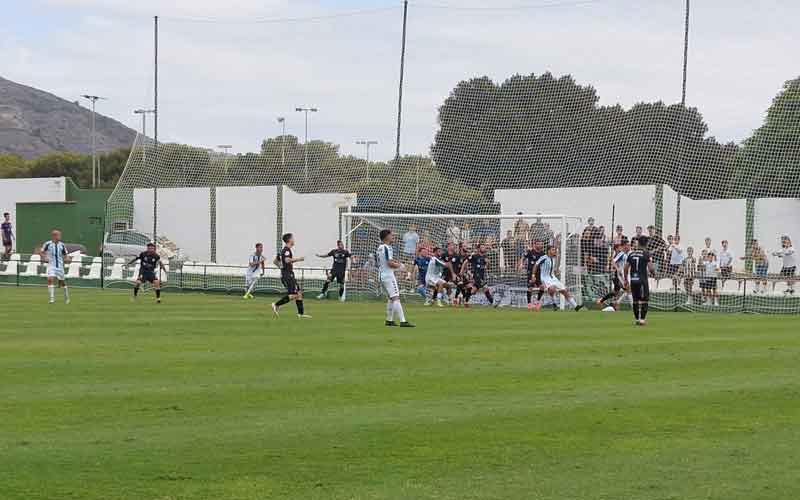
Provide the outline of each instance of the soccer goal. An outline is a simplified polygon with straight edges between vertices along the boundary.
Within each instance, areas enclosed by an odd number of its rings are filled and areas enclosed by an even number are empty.
[[[525,257],[535,241],[541,242],[543,251],[552,246],[557,249],[556,274],[579,303],[582,295],[580,241],[581,217],[559,214],[423,214],[401,213],[343,212],[341,219],[341,234],[346,245],[356,257],[351,273],[351,288],[377,295],[381,293],[376,271],[375,252],[379,244],[379,232],[388,228],[395,234],[394,253],[396,259],[404,263],[406,269],[397,273],[402,293],[423,295],[422,278],[414,260],[423,253],[429,256],[436,247],[446,252],[449,244],[457,250],[462,249],[471,254],[483,246],[487,262],[486,279],[496,301],[502,306],[523,307],[528,304],[528,263]],[[563,308],[565,303],[557,297],[551,298],[545,294],[543,304]],[[472,304],[486,303],[481,294],[472,298]]]

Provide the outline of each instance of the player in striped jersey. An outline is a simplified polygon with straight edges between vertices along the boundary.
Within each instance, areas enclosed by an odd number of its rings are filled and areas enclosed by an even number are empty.
[[[260,277],[264,276],[265,270],[265,258],[263,255],[263,243],[256,243],[255,248],[255,253],[250,256],[248,266],[245,275],[245,279],[246,291],[243,297],[245,299],[253,299],[252,293]]]
[[[443,307],[442,299],[443,291],[446,288],[449,295],[451,284],[443,278],[443,274],[446,269],[453,275],[453,268],[450,262],[443,260],[441,248],[435,247],[427,269],[425,281],[427,287],[431,289],[433,297],[436,301],[437,307]],[[426,305],[430,304],[426,301]]]
[[[70,300],[68,288],[65,279],[65,264],[69,263],[71,259],[67,254],[66,247],[61,241],[61,233],[58,229],[51,232],[51,240],[47,242],[43,245],[39,254],[43,261],[47,263],[47,275],[49,299],[50,304],[55,303],[55,291],[56,283],[63,289],[65,304],[69,304]]]
[[[553,308],[557,309],[554,300],[557,293],[562,295],[567,304],[575,311],[579,311],[583,306],[577,304],[574,298],[555,274],[556,266],[556,258],[558,255],[557,248],[552,245],[548,247],[546,255],[542,256],[535,265],[533,270],[534,276],[537,272],[543,285],[553,301]]]
[[[619,301],[626,291],[625,284],[625,276],[624,271],[627,260],[627,255],[630,250],[628,239],[624,237],[619,242],[614,245],[615,254],[612,260],[612,285],[613,289],[604,296],[596,301],[598,306],[603,306],[609,301],[611,301],[611,305],[615,310],[619,308]]]
[[[416,326],[406,321],[404,311],[400,299],[400,294],[395,275],[395,270],[403,271],[404,267],[402,263],[394,259],[392,245],[394,241],[394,235],[391,230],[383,229],[380,233],[381,244],[378,248],[376,254],[377,262],[379,270],[379,277],[383,287],[388,296],[385,325],[391,327],[398,326],[394,321],[394,316],[398,317],[401,327],[413,327]]]

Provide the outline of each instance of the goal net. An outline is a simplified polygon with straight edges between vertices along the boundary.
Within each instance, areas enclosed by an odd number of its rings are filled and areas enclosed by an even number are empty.
[[[426,284],[426,273],[430,259],[438,249],[444,262],[456,263],[453,276],[448,269],[443,278],[454,287],[445,299],[453,303],[456,285],[468,283],[470,274],[474,273],[468,261],[470,256],[480,253],[485,256],[486,266],[484,282],[493,297],[493,305],[500,306],[525,307],[529,303],[527,292],[539,288],[527,275],[536,263],[528,252],[546,253],[551,246],[556,251],[554,275],[580,303],[581,297],[581,260],[579,239],[580,217],[561,215],[529,214],[449,214],[367,213],[346,212],[342,214],[342,231],[345,243],[354,257],[349,286],[352,291],[364,292],[368,296],[382,295],[376,267],[376,249],[380,244],[379,233],[383,230],[391,230],[395,237],[392,247],[394,258],[404,264],[404,269],[395,273],[402,293],[425,300],[434,299],[433,292]],[[558,295],[551,297],[545,293],[542,304],[563,308],[565,303]],[[485,294],[478,294],[469,301],[476,304],[488,304]]]

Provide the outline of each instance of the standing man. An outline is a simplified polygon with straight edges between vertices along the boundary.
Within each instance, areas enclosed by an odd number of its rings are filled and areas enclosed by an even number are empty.
[[[633,249],[628,256],[624,274],[626,288],[630,287],[633,301],[633,310],[635,318],[635,324],[639,326],[646,326],[646,318],[649,306],[649,274],[654,274],[654,268],[649,254],[646,249],[648,244],[647,237],[641,237],[632,239]]]
[[[282,240],[285,245],[281,251],[272,262],[281,269],[281,282],[286,288],[287,293],[280,299],[276,302],[271,304],[273,313],[276,319],[279,315],[278,309],[283,305],[293,300],[296,304],[298,318],[304,319],[312,316],[305,314],[302,292],[296,280],[293,270],[294,263],[303,261],[305,257],[294,257],[292,249],[295,245],[295,241],[292,233],[287,233],[282,236]]]
[[[4,219],[0,227],[0,232],[2,232],[2,241],[4,249],[4,255],[6,259],[10,258],[13,246],[13,242],[15,239],[12,223],[11,222],[10,213],[7,212],[3,214]]]
[[[489,264],[486,254],[486,246],[481,242],[477,247],[477,251],[471,255],[463,262],[462,266],[461,273],[464,274],[468,266],[471,270],[471,279],[467,286],[464,301],[465,307],[469,307],[469,303],[471,296],[482,290],[490,305],[494,305],[494,299],[486,281],[486,270]]]
[[[508,230],[505,238],[501,242],[501,247],[503,252],[504,268],[505,272],[511,272],[514,267],[514,263],[517,261],[516,256],[516,246],[514,233],[510,230]]]
[[[614,249],[615,253],[613,257],[611,265],[612,277],[612,289],[603,297],[598,299],[596,302],[598,306],[605,306],[610,301],[612,306],[615,310],[619,308],[619,303],[622,296],[626,290],[625,285],[624,271],[628,253],[630,250],[629,242],[623,237],[619,244],[614,244]]]
[[[381,242],[376,253],[379,270],[379,275],[382,285],[388,296],[385,326],[390,327],[395,327],[394,316],[396,315],[400,321],[400,327],[414,327],[414,325],[406,321],[405,315],[400,300],[400,294],[395,275],[395,270],[404,270],[403,264],[393,258],[393,254],[392,245],[394,241],[394,236],[390,229],[382,229],[379,235]]]
[[[425,301],[425,305],[429,305],[429,300],[427,296],[427,287],[425,282],[428,266],[430,261],[430,257],[426,248],[420,247],[417,255],[414,260],[413,275],[416,276],[416,282],[415,289]]]
[[[444,279],[443,274],[445,270],[449,270],[451,275],[454,274],[451,263],[443,259],[441,248],[435,247],[427,268],[425,280],[426,286],[432,289],[433,296],[438,307],[443,307],[442,299],[443,291],[446,287],[449,296],[451,285],[448,281]]]
[[[555,303],[555,295],[560,294],[569,306],[576,312],[582,309],[584,305],[578,305],[575,300],[566,287],[555,274],[556,266],[556,259],[558,256],[558,251],[556,246],[552,245],[548,247],[546,254],[539,259],[533,269],[533,274],[540,276],[543,286],[551,297],[553,304],[553,309],[557,310],[558,308]]]
[[[126,265],[131,266],[138,260],[140,263],[139,274],[136,279],[133,294],[135,300],[139,293],[140,287],[143,282],[148,282],[152,284],[154,288],[156,296],[156,302],[161,304],[161,282],[156,273],[156,266],[161,271],[166,272],[166,269],[161,261],[159,256],[156,251],[156,246],[154,242],[148,242],[146,251],[141,253]]]
[[[245,277],[246,291],[243,297],[245,299],[253,299],[252,293],[260,277],[264,276],[265,272],[265,258],[263,255],[263,243],[256,243],[255,248],[255,253],[250,256],[248,265]]]
[[[534,268],[541,257],[545,255],[543,245],[541,241],[537,240],[532,243],[531,247],[519,261],[519,269],[523,269],[523,265],[527,270],[526,278],[527,284],[527,305],[528,309],[534,309],[538,312],[541,308],[541,299],[544,291],[539,273],[534,273]],[[537,290],[537,298],[534,303],[532,299],[534,290]]]
[[[336,243],[337,247],[326,254],[319,254],[316,256],[322,258],[329,257],[333,257],[333,265],[324,284],[320,294],[317,298],[321,300],[327,298],[327,293],[330,285],[334,280],[338,282],[339,286],[339,299],[342,303],[346,300],[345,289],[346,275],[348,259],[353,257],[351,253],[344,248],[344,243],[338,239]]]
[[[403,234],[402,241],[403,239],[403,255],[406,260],[410,262],[416,257],[420,239],[420,235],[417,233],[415,224],[411,224],[407,232]]]
[[[70,300],[68,288],[65,281],[65,264],[70,262],[71,258],[67,254],[66,247],[61,241],[61,231],[54,229],[51,233],[51,240],[47,242],[43,245],[39,254],[43,260],[47,263],[47,276],[49,299],[50,304],[55,303],[55,287],[56,283],[63,289],[65,304],[69,304]]]
[[[733,273],[733,262],[735,257],[733,252],[729,248],[729,244],[728,240],[721,240],[722,249],[719,251],[718,263],[720,270],[721,280],[723,284],[723,288],[726,280],[730,279]]]

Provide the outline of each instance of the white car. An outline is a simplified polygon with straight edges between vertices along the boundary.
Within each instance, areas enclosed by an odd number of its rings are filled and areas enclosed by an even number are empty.
[[[142,252],[146,251],[146,247],[148,242],[152,241],[151,235],[133,230],[126,230],[124,231],[114,231],[105,235],[103,252],[106,257],[117,258],[117,257],[128,258],[132,258],[137,256]],[[179,253],[178,249],[173,249],[170,243],[157,242],[157,252],[162,258],[169,259],[177,257]]]

